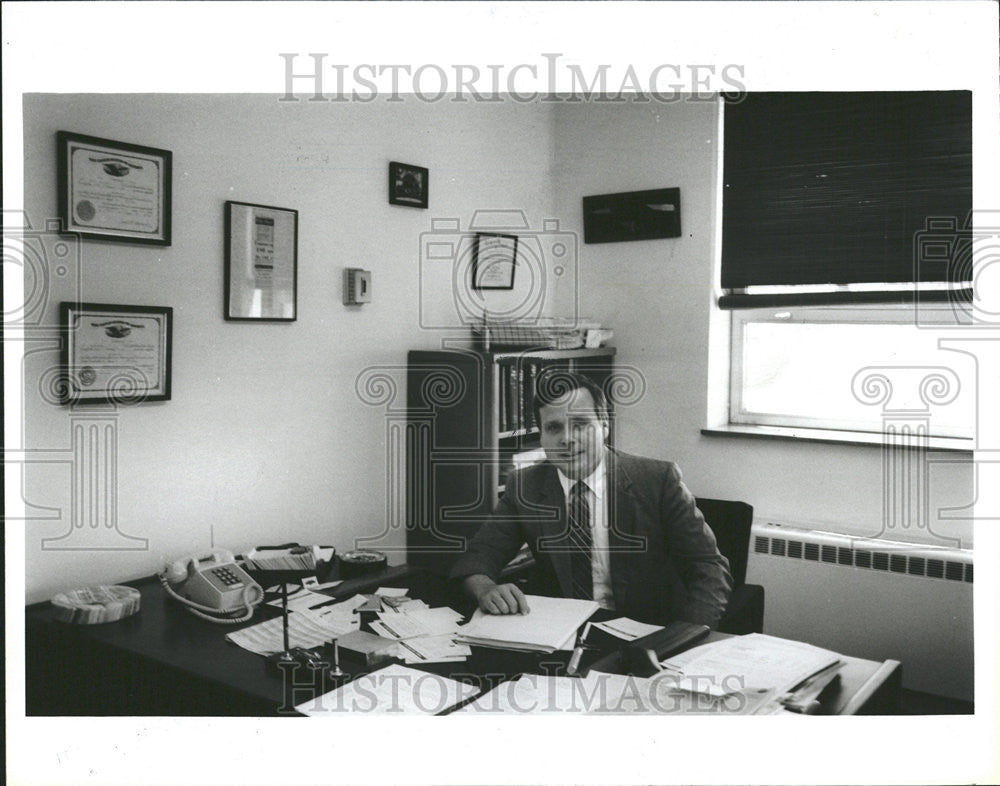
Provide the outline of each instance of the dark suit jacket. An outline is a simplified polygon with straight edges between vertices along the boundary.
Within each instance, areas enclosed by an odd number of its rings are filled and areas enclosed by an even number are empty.
[[[673,463],[637,457],[608,450],[608,501],[609,543],[612,586],[617,612],[634,619],[661,625],[676,619],[716,626],[726,607],[732,586],[727,560],[718,551],[715,538],[695,504],[695,499],[682,482],[679,470]],[[482,573],[494,580],[526,541],[534,555],[543,594],[571,597],[570,558],[564,540],[568,529],[565,499],[555,467],[546,462],[512,473],[496,511],[474,537],[466,554],[456,562],[451,572],[452,579]]]

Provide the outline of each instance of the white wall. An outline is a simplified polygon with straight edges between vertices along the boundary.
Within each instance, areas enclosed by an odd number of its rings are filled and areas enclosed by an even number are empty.
[[[713,267],[713,222],[719,142],[717,107],[713,102],[558,104],[555,111],[555,190],[558,212],[566,218],[566,228],[582,233],[582,196],[665,187],[680,187],[682,234],[681,238],[580,246],[581,311],[614,328],[619,364],[640,370],[648,389],[636,405],[619,409],[617,439],[621,449],[677,461],[695,495],[745,500],[755,506],[755,520],[802,523],[849,534],[876,536],[882,529],[882,470],[880,446],[853,446],[700,435],[706,424],[706,389],[726,383],[708,374]],[[953,454],[954,464],[932,466],[931,508],[969,505],[974,499],[970,454]],[[972,543],[972,521],[931,521],[936,534]],[[892,535],[904,539],[936,541],[935,535],[914,529]]]
[[[432,230],[432,218],[456,218],[465,229],[476,209],[518,209],[534,224],[551,215],[551,114],[547,106],[400,103],[344,104],[280,103],[275,96],[33,95],[25,99],[25,206],[35,229],[56,214],[55,132],[64,130],[173,150],[173,244],[165,249],[87,241],[82,246],[82,296],[85,301],[174,307],[173,400],[120,409],[63,407],[41,393],[59,356],[51,342],[25,352],[25,444],[55,463],[30,462],[25,496],[28,506],[26,582],[28,602],[86,583],[120,581],[151,574],[166,560],[216,544],[239,551],[256,544],[298,540],[352,548],[357,537],[379,536],[389,519],[394,528],[371,546],[393,550],[391,562],[402,562],[405,541],[399,507],[387,514],[386,408],[363,403],[354,387],[366,367],[385,366],[398,383],[397,407],[404,406],[406,350],[438,346],[442,331],[420,329],[421,303],[435,324],[456,324],[450,268],[422,271],[421,234]],[[290,324],[227,323],[223,319],[223,204],[228,199],[299,209],[298,321]],[[112,413],[118,438],[117,522],[120,532],[149,541],[143,550],[101,528],[109,517],[79,516],[83,529],[71,530],[70,422],[97,412]],[[420,210],[387,204],[387,165],[393,159],[430,168],[430,210]],[[373,270],[373,304],[350,308],[341,305],[341,277],[345,265]],[[56,325],[58,302],[77,296],[68,280],[53,275],[45,306],[45,323]],[[485,305],[503,309],[508,293],[486,293]]]

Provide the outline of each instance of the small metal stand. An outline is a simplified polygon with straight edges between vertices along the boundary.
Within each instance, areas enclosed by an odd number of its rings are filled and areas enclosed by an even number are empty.
[[[296,661],[290,649],[289,632],[288,601],[287,582],[282,580],[281,585],[282,605],[283,651],[267,657],[269,664],[278,668],[282,663],[291,663]]]
[[[338,678],[345,676],[345,672],[340,668],[340,661],[338,640],[335,636],[326,647],[328,651],[332,648],[332,664],[327,673],[329,677]]]

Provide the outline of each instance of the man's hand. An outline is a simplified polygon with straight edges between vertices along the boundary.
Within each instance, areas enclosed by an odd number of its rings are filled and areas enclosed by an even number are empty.
[[[515,584],[497,584],[485,575],[470,575],[465,580],[465,585],[468,590],[475,598],[480,609],[486,613],[495,614],[527,614],[530,610],[525,596]]]

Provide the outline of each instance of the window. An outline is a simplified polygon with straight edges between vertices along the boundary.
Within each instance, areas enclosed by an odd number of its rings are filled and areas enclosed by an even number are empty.
[[[973,437],[976,387],[974,360],[967,355],[938,347],[938,340],[948,328],[935,329],[927,321],[949,322],[951,313],[924,314],[924,323],[915,325],[912,308],[805,308],[783,310],[759,309],[733,312],[730,423],[741,425],[775,426],[880,433],[891,423],[912,428],[925,424],[929,436],[967,438]]]
[[[886,93],[756,93],[724,106],[722,163],[721,308],[731,312],[729,424],[881,433],[908,411],[912,427],[924,418],[932,436],[969,438],[974,429],[974,366],[970,357],[937,347],[942,332],[968,321],[971,308],[971,94],[966,91]],[[892,400],[879,401],[881,376],[892,386]]]

